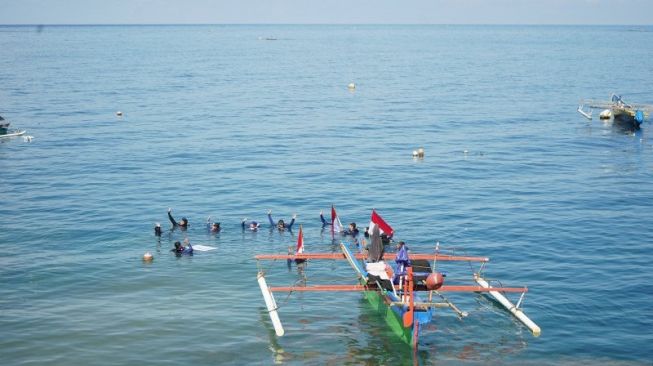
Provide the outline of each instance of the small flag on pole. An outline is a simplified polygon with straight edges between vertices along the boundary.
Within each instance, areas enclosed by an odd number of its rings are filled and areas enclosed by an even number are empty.
[[[332,205],[331,212],[331,221],[332,225],[331,226],[332,230],[332,234],[339,233],[343,231],[343,228],[339,218],[337,215],[334,205]]]
[[[304,243],[302,226],[300,225],[298,237],[297,245],[295,254],[302,254],[304,250]]]
[[[369,227],[369,232],[372,232],[372,230],[375,225],[379,227],[381,234],[385,234],[389,237],[393,236],[394,231],[390,225],[385,222],[381,216],[377,214],[375,210],[373,209],[371,216],[371,221]]]

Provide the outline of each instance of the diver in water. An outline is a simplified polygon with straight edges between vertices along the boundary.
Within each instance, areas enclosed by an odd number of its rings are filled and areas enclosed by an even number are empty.
[[[220,222],[211,222],[211,217],[210,215],[207,219],[207,230],[211,233],[216,234],[214,233],[219,233],[221,230]]]
[[[324,218],[323,211],[320,211],[320,219],[322,223],[322,227],[330,226],[333,224],[329,222]]]
[[[261,224],[256,221],[253,221],[247,222],[247,218],[243,218],[242,223],[241,221],[242,230],[245,231],[246,227],[250,229],[252,231],[257,231],[260,225]]]
[[[293,213],[292,219],[289,223],[285,223],[284,220],[280,219],[276,224],[277,230],[278,228],[280,231],[287,230],[291,231],[297,215]],[[274,228],[275,224],[271,216],[271,210],[269,210],[267,215],[271,226]]]
[[[359,234],[359,230],[357,228],[356,223],[353,222],[349,224],[349,226],[348,230],[345,230],[341,233],[344,235],[350,235],[354,237],[355,237]],[[324,218],[323,211],[320,211],[320,219],[322,223],[322,227],[330,226],[333,224],[329,222]]]
[[[188,221],[186,217],[182,217],[180,221],[178,222],[172,217],[171,213],[172,209],[168,207],[168,217],[173,226],[173,229],[177,227],[182,228],[180,229],[185,230],[187,229],[189,225]]]
[[[154,230],[155,236],[160,237],[161,237],[162,233],[161,224],[157,222],[154,228]]]
[[[356,226],[356,223],[353,222],[349,224],[349,228],[342,233],[345,235],[350,235],[354,237],[358,236],[359,232],[359,231]]]
[[[185,255],[193,255],[193,250],[192,246],[189,242],[187,238],[183,243],[188,245],[185,247],[178,241],[177,240],[174,244],[174,248],[170,250],[173,252],[178,256]]]

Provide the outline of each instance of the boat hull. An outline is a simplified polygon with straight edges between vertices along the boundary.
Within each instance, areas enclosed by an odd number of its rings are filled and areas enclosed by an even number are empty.
[[[2,134],[0,134],[0,138],[7,138],[20,136],[24,135],[26,131],[22,130],[24,131],[8,131],[8,133]]]
[[[408,309],[408,305],[399,304],[401,299],[395,295],[392,291],[380,288],[377,290],[372,290],[363,292],[366,299],[378,314],[382,316],[393,332],[396,335],[405,343],[413,348],[417,349],[421,328],[432,320],[433,311],[431,308],[425,309],[414,309],[412,325],[405,327],[403,318]],[[347,247],[341,242],[341,249],[352,267],[359,276],[359,283],[365,287],[368,282],[368,274],[365,269],[365,262],[358,261]],[[421,302],[419,296],[415,295],[414,301]]]
[[[394,334],[398,337],[405,343],[409,345],[413,345],[413,326],[409,327],[403,327],[403,309],[397,309],[400,307],[388,305],[390,299],[385,295],[375,291],[366,291],[364,296],[374,310],[383,318]]]
[[[385,290],[380,291],[364,291],[365,298],[373,309],[383,318],[394,334],[410,347],[414,348],[418,348],[419,340],[423,326],[431,322],[433,314],[433,309],[415,309],[413,313],[414,315],[412,324],[408,327],[404,327],[403,319],[404,315],[408,309],[406,305],[392,305],[401,301],[392,292]],[[415,301],[420,302],[420,298],[416,296]]]
[[[638,130],[640,127],[646,115],[642,112],[627,108],[613,108],[612,113],[615,123],[620,126],[627,129],[632,130]]]

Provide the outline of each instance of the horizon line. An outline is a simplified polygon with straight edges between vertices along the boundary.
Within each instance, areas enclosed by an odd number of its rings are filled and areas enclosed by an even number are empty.
[[[259,25],[263,26],[276,25],[299,26],[309,26],[313,25],[318,26],[332,25],[343,26],[425,26],[429,25],[438,26],[608,26],[653,27],[653,24],[621,24],[617,23],[609,24],[581,23],[246,23],[241,23],[0,23],[0,26],[223,26],[240,25],[252,26]]]

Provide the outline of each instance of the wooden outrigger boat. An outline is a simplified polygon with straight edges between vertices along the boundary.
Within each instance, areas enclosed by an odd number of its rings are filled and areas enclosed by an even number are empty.
[[[260,269],[257,278],[269,314],[277,336],[283,336],[285,331],[279,318],[278,309],[273,293],[278,292],[362,292],[368,301],[386,321],[396,335],[413,348],[418,349],[421,330],[432,321],[436,308],[450,308],[462,319],[468,315],[443,295],[448,292],[463,292],[482,293],[493,300],[516,318],[536,336],[540,335],[541,329],[523,313],[520,307],[528,289],[524,287],[494,287],[483,277],[482,270],[490,258],[439,254],[438,248],[435,254],[408,254],[403,245],[396,253],[383,253],[382,249],[375,249],[375,236],[373,235],[369,253],[352,253],[347,244],[340,243],[341,253],[299,253],[284,255],[255,255],[256,260],[285,260],[298,262],[317,260],[347,260],[358,277],[358,285],[322,285],[279,287],[269,287],[265,279],[265,273]],[[444,285],[445,275],[435,270],[437,261],[463,261],[480,263],[480,269],[471,276],[476,285]],[[506,297],[507,292],[521,294],[516,304]],[[439,301],[433,301],[436,295]]]
[[[634,104],[625,102],[620,95],[612,94],[609,101],[597,100],[581,100],[577,110],[583,116],[590,120],[592,119],[592,114],[594,109],[601,109],[600,119],[605,120],[611,120],[630,127],[633,129],[639,129],[642,123],[649,118],[650,111],[653,110],[653,106],[646,104]],[[585,111],[585,108],[589,108],[589,111]]]

